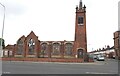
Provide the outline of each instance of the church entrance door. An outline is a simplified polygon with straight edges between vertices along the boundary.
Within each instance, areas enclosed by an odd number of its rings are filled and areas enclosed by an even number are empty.
[[[78,58],[83,58],[83,49],[78,49],[78,53],[76,54],[78,54]]]

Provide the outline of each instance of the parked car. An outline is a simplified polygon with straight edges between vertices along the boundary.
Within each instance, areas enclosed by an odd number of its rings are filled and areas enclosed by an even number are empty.
[[[97,55],[94,55],[93,58],[96,59],[97,59]]]
[[[102,55],[97,55],[97,60],[100,61],[105,61],[105,57]]]

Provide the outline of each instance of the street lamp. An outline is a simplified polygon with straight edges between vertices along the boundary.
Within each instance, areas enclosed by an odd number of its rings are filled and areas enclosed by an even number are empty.
[[[0,3],[0,5],[4,8],[4,12],[3,21],[2,31],[1,44],[0,51],[1,49],[1,55],[2,57],[3,46],[2,48],[3,43],[2,45],[3,41],[3,37],[4,29],[5,17],[5,6],[4,5]]]

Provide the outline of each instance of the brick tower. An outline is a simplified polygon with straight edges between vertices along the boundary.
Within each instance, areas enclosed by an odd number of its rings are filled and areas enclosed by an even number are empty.
[[[77,58],[84,58],[85,54],[86,56],[87,50],[87,43],[86,30],[86,6],[84,5],[83,7],[82,2],[82,0],[80,0],[79,7],[77,5],[76,10],[76,14],[75,27],[75,38],[74,42],[75,40],[74,45],[74,51]]]

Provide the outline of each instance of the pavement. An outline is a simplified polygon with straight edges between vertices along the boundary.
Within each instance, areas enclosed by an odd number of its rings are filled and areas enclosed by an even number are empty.
[[[45,64],[64,64],[73,65],[71,64],[80,65],[100,65],[109,64],[106,62],[102,63],[97,61],[93,62],[89,62],[79,63],[69,63],[65,62],[67,63],[63,62],[38,62],[26,61],[4,61],[10,63],[10,62],[15,63],[27,63],[40,64],[40,63]]]

